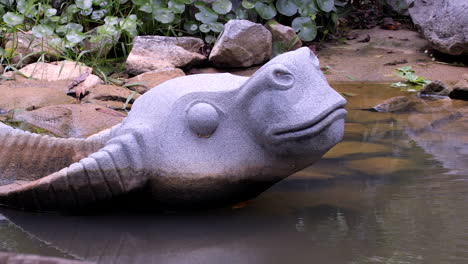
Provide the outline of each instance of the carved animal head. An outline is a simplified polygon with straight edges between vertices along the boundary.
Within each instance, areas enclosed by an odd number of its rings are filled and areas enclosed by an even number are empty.
[[[317,57],[307,48],[301,49],[278,56],[262,67],[250,78],[224,74],[204,74],[181,77],[166,82],[152,89],[136,100],[129,115],[120,126],[111,132],[110,139],[101,150],[65,169],[67,178],[87,177],[89,184],[82,188],[94,190],[103,183],[96,180],[96,184],[91,183],[96,174],[107,180],[108,190],[105,199],[137,189],[148,189],[154,201],[165,205],[186,207],[211,206],[236,202],[254,197],[278,181],[311,164],[342,139],[344,124],[346,100],[330,87],[320,70]],[[58,179],[65,174],[58,172]],[[114,188],[109,182],[116,182]]]

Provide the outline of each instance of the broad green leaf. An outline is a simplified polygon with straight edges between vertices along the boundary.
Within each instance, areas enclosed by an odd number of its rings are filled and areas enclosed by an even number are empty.
[[[212,5],[213,10],[217,13],[223,15],[229,13],[232,9],[232,5],[231,1],[227,0],[216,0]]]
[[[323,11],[325,12],[329,12],[333,10],[335,2],[334,0],[316,0],[317,2],[318,7]]]
[[[256,12],[258,13],[260,17],[266,20],[270,19],[276,16],[277,12],[273,4],[272,3],[268,4],[267,4],[260,2],[256,2],[255,7]]]
[[[199,12],[195,14],[195,18],[199,21],[206,24],[214,22],[216,22],[218,18],[218,16],[216,13],[208,12]]]
[[[209,29],[210,27],[211,31],[216,32],[218,33],[223,31],[224,29],[224,25],[222,23],[216,22],[214,22],[209,24]]]
[[[235,17],[236,19],[240,19],[244,20],[248,19],[248,11],[244,9],[240,8],[239,7],[236,11],[235,9]]]
[[[312,1],[308,1],[303,5],[299,8],[299,14],[304,17],[316,14],[318,11],[318,10],[315,4],[315,1],[311,0]]]
[[[117,25],[119,23],[120,19],[118,17],[112,16],[106,16],[104,20],[105,24],[112,25]]]
[[[208,24],[201,24],[199,28],[201,32],[206,33],[210,32],[210,28]]]
[[[45,10],[44,13],[45,16],[48,17],[55,16],[53,15],[57,14],[57,10],[54,8],[49,8]]]
[[[46,37],[52,35],[53,33],[53,29],[49,26],[40,24],[35,26],[32,29],[32,33],[33,33],[35,37],[40,38]]]
[[[131,14],[131,15],[119,22],[119,24],[120,28],[130,34],[132,37],[137,35],[137,17],[135,14]]]
[[[67,41],[68,41],[73,44],[76,44],[82,42],[86,37],[86,35],[84,33],[76,31],[70,31],[66,36]]]
[[[73,5],[68,6],[66,10],[66,13],[69,14],[73,15],[74,14],[79,11],[79,9],[76,5],[72,4]]]
[[[299,38],[304,41],[310,41],[314,40],[317,35],[317,27],[315,21],[314,21],[309,17],[296,17],[292,22],[292,26],[298,34]]]
[[[181,14],[185,11],[185,5],[184,3],[179,1],[172,0],[168,2],[168,7],[173,10],[174,13]]]
[[[215,43],[216,41],[216,37],[211,35],[207,35],[205,38],[205,42],[209,44]]]
[[[102,9],[101,10],[97,10],[93,11],[91,15],[91,19],[96,20],[100,20],[106,15],[107,11],[108,10]]]
[[[191,34],[193,34],[197,32],[198,30],[198,26],[196,22],[194,21],[187,21],[184,25],[184,30],[185,30]]]
[[[80,11],[80,14],[83,16],[88,16],[92,13],[93,9],[94,8],[89,8],[91,9],[84,9]]]
[[[255,8],[255,4],[246,0],[243,0],[242,3],[242,7],[244,7],[246,9],[251,9]]]
[[[296,14],[298,10],[298,7],[293,1],[289,0],[277,0],[276,5],[276,7],[279,13],[288,16],[292,16]]]
[[[115,26],[113,25],[105,24],[96,28],[96,32],[100,35],[109,36],[114,36],[118,35],[118,32]]]
[[[24,17],[21,15],[16,13],[8,12],[4,15],[3,16],[3,21],[9,26],[13,27],[17,25],[22,24],[24,21]]]
[[[75,31],[82,32],[83,30],[83,26],[79,24],[75,23],[67,23],[69,24],[59,26],[54,30],[58,33],[63,33],[65,34],[71,31]]]
[[[154,14],[154,18],[158,21],[164,24],[168,24],[173,22],[175,18],[175,15],[171,10],[167,9],[161,9],[163,8],[155,10]]]
[[[133,4],[141,6],[142,5],[149,3],[149,1],[147,0],[132,0],[132,2]]]
[[[91,9],[92,5],[92,0],[75,0],[75,3],[77,7],[83,10],[86,10]]]
[[[142,11],[148,13],[152,13],[153,11],[153,5],[149,3],[147,3],[143,5],[137,10]]]

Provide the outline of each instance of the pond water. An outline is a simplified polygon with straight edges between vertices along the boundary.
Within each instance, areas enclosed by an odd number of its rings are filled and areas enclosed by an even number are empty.
[[[18,252],[83,259],[105,263],[326,263],[468,263],[468,114],[468,102],[443,100],[433,101],[415,101],[406,112],[390,114],[365,111],[356,109],[368,108],[384,99],[405,93],[386,85],[362,85],[336,85],[337,89],[347,95],[349,113],[344,141],[327,154],[320,162],[284,180],[252,201],[232,208],[194,213],[175,213],[159,214],[114,212],[103,215],[69,216],[34,214],[0,209],[0,251]]]

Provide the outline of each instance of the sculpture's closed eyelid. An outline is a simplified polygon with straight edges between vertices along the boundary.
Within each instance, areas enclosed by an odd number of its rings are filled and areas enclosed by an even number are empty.
[[[294,76],[284,67],[276,67],[272,72],[272,77],[273,81],[276,86],[276,88],[283,90],[291,88],[294,84],[295,82]]]

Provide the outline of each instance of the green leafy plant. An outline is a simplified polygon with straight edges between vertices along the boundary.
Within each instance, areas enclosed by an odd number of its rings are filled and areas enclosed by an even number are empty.
[[[419,90],[425,85],[431,83],[431,81],[422,77],[416,75],[414,70],[413,70],[411,66],[402,66],[404,67],[397,68],[395,69],[396,73],[395,72],[396,75],[405,79],[405,83],[399,82],[397,82],[390,85],[390,86],[400,88],[406,88],[410,90]]]
[[[343,0],[243,0],[236,9],[230,0],[216,0],[211,3],[192,0],[70,0],[58,1],[61,6],[52,6],[57,1],[45,0],[0,0],[0,45],[6,41],[1,36],[30,31],[33,36],[42,40],[55,50],[59,58],[81,61],[92,66],[104,67],[109,58],[124,58],[130,49],[133,37],[138,35],[191,36],[202,37],[208,45],[214,43],[224,29],[224,24],[231,19],[246,19],[263,24],[268,20],[274,18],[287,25],[291,25],[302,41],[313,41],[319,36],[324,36],[333,31],[338,23],[339,11],[347,2]],[[18,56],[13,49],[6,51],[0,48],[0,63],[11,65],[11,58]],[[45,48],[43,53],[37,54],[44,60]],[[22,66],[18,64],[8,68],[13,69]]]

